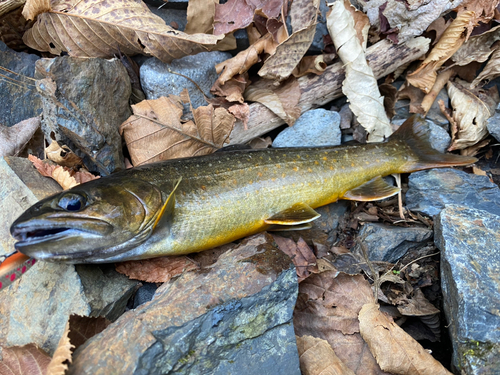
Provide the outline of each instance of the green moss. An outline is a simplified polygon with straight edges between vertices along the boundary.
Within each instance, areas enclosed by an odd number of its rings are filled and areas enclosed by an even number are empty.
[[[195,353],[195,351],[194,350],[190,350],[183,358],[179,359],[179,363],[184,364],[188,363],[191,356],[192,357]]]
[[[471,340],[463,344],[464,349],[462,353],[462,357],[463,361],[471,362],[472,361],[483,361],[487,360],[495,346],[494,344],[487,342],[483,342]]]

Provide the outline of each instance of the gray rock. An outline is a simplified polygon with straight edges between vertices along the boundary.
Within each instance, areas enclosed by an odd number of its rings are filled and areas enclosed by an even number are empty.
[[[131,114],[129,103],[131,88],[129,76],[120,61],[116,59],[108,60],[96,58],[88,59],[74,58],[65,56],[52,59],[42,59],[37,62],[37,72],[46,78],[36,83],[43,96],[44,116],[42,127],[47,139],[51,139],[51,133],[60,142],[69,146],[75,152],[85,156],[84,160],[91,169],[105,175],[124,168],[121,138],[119,132],[119,127]]]
[[[38,116],[42,111],[42,105],[41,98],[36,89],[34,81],[28,78],[23,78],[22,76],[34,78],[35,64],[39,57],[35,55],[21,52],[16,52],[7,47],[1,40],[0,42],[0,66],[19,74],[17,75],[2,71],[2,74],[11,78],[13,80],[5,79],[0,80],[0,125],[8,126],[12,126],[26,119]]]
[[[102,332],[89,340],[75,352],[69,374],[238,374],[244,369],[244,374],[300,374],[298,358],[292,321],[292,316],[298,288],[295,269],[291,266],[290,259],[272,245],[272,237],[267,234],[261,234],[249,238],[220,256],[216,263],[204,270],[186,273],[159,288],[152,300],[126,313]]]
[[[276,137],[273,143],[273,147],[311,147],[332,145],[330,146],[340,145],[341,140],[340,121],[340,117],[339,113],[322,109],[315,109],[306,112],[300,116],[293,126],[285,129]]]
[[[496,138],[496,140],[500,142],[500,104],[499,104],[496,109],[495,114],[487,120],[487,127],[488,131],[492,136]]]
[[[449,205],[439,214],[435,223],[435,244],[441,251],[441,276],[444,301],[444,310],[448,320],[453,347],[453,365],[459,369],[456,373],[477,374],[500,374],[500,311],[500,287],[498,281],[500,270],[500,217],[485,211],[456,205]]]
[[[178,26],[177,30],[184,31],[187,23],[187,13],[185,9],[173,9],[165,7],[159,8],[159,5],[165,5],[165,1],[164,3],[163,0],[159,0],[158,3],[160,3],[156,6],[152,4],[147,4],[152,13],[160,17],[164,20],[167,25],[173,27],[174,23]],[[169,0],[169,4],[171,1]]]
[[[320,11],[318,15],[315,35],[310,49],[311,52],[320,53],[324,48],[323,37],[329,34],[326,23],[326,14],[329,10],[329,8],[326,1],[320,1]]]
[[[429,139],[432,148],[436,150],[445,153],[451,142],[451,138],[447,131],[440,126],[436,125],[433,121],[426,119],[427,125],[428,123],[430,133],[429,134]],[[392,121],[393,124],[398,125],[402,125],[407,119],[397,119]]]
[[[446,88],[443,88],[439,93],[433,103],[426,116],[430,120],[441,127],[448,128],[449,122],[445,116],[442,113],[439,107],[439,101],[442,100],[445,104],[446,107],[449,107],[448,102],[449,104],[449,97]]]
[[[450,204],[458,204],[473,208],[484,210],[500,216],[500,190],[498,186],[490,181],[488,177],[465,173],[465,172],[448,168],[443,169],[434,169],[412,173],[409,178],[409,189],[406,195],[406,204],[409,209],[413,211],[424,213],[430,216],[437,215],[446,206]]]
[[[427,228],[417,227],[404,228],[400,227],[390,226],[383,224],[366,222],[358,234],[358,238],[364,239],[363,243],[366,245],[369,259],[373,261],[383,261],[392,263],[396,263],[399,259],[405,255],[408,250],[422,245],[429,240],[432,239],[433,231]],[[358,245],[356,245],[355,252],[362,253]]]
[[[337,234],[337,229],[340,220],[343,216],[350,206],[350,202],[343,200],[338,201],[315,209],[321,216],[312,222],[313,228],[317,228],[322,230],[328,234],[328,243],[332,244],[335,242]]]
[[[174,95],[179,95],[187,87],[193,108],[208,104],[202,94],[210,95],[210,89],[218,77],[218,75],[215,70],[215,65],[232,57],[230,53],[215,51],[210,52],[203,52],[193,56],[188,56],[175,60],[171,64],[164,63],[155,58],[151,58],[145,61],[140,70],[141,84],[147,99],[157,99],[163,96]],[[190,80],[178,74],[188,77],[200,87],[203,93],[190,81]]]

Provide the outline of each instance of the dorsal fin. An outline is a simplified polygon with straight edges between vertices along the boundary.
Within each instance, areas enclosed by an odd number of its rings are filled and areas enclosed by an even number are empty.
[[[177,181],[172,191],[167,198],[158,215],[151,229],[154,230],[160,222],[162,223],[170,222],[173,216],[175,207],[175,192],[181,181],[182,177]]]
[[[398,193],[400,189],[387,183],[381,176],[378,176],[373,179],[347,192],[343,195],[342,199],[350,200],[365,201],[373,201],[382,199],[390,197]]]

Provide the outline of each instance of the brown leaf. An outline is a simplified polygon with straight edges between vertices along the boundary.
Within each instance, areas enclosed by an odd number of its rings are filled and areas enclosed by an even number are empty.
[[[379,85],[379,89],[381,94],[384,98],[384,107],[388,118],[391,119],[395,114],[395,107],[396,99],[398,91],[395,87],[390,84],[382,83],[384,84]]]
[[[229,102],[237,102],[242,103],[244,102],[243,93],[248,85],[250,84],[247,73],[241,75],[236,75],[222,85],[220,81],[216,81],[210,90],[213,94],[220,97],[224,97]]]
[[[75,178],[71,175],[69,171],[64,169],[62,166],[56,166],[52,172],[51,177],[65,190],[69,189],[78,185],[78,184]]]
[[[377,304],[373,303],[367,303],[361,310],[359,314],[359,323],[361,335],[368,344],[370,350],[383,370],[393,373],[407,375],[440,375],[451,374],[437,361],[416,341],[384,314],[380,312]]]
[[[354,375],[354,372],[347,367],[337,356],[328,342],[319,338],[308,336],[303,336],[301,337],[296,337],[298,354],[299,354],[300,368],[303,375]]]
[[[410,99],[410,104],[409,113],[417,113],[424,114],[425,112],[422,107],[422,101],[425,95],[421,90],[409,84],[405,83],[400,89],[398,93],[397,99]]]
[[[486,65],[478,76],[473,80],[471,87],[476,87],[480,85],[482,81],[487,82],[499,76],[500,76],[500,46],[498,46],[493,52],[489,60]]]
[[[407,75],[407,79],[410,84],[419,88],[426,93],[429,93],[436,79],[437,74],[436,72],[460,47],[465,41],[465,32],[471,20],[474,16],[474,12],[463,12],[453,21],[443,34],[438,42],[431,51],[425,60],[421,64],[417,70],[412,73]]]
[[[229,107],[228,110],[235,118],[240,120],[243,123],[244,129],[247,129],[247,125],[250,117],[250,109],[248,104],[246,103],[242,103],[244,104],[235,104]]]
[[[277,88],[272,81],[266,80],[261,80],[249,86],[246,90],[244,94],[246,100],[258,102],[266,106],[289,125],[294,125],[293,124],[301,114],[298,104],[301,93],[298,81],[293,77],[288,80],[281,83]]]
[[[440,310],[430,303],[418,287],[414,292],[413,296],[410,300],[406,298],[398,302],[397,310],[403,315],[408,316],[424,316],[436,314],[440,312]]]
[[[459,5],[456,10],[459,18],[461,13],[466,12],[473,12],[473,16],[467,29],[467,34],[466,38],[468,38],[476,25],[480,22],[487,24],[493,18],[495,14],[495,10],[499,3],[499,0],[466,0]]]
[[[53,141],[45,150],[48,159],[51,160],[59,165],[69,167],[69,168],[78,167],[83,165],[82,159],[75,154],[68,146],[64,145],[63,146],[59,145],[57,141]]]
[[[23,149],[30,140],[40,125],[40,117],[35,117],[20,122],[10,127],[5,126],[0,124],[0,157],[7,156],[17,156]]]
[[[436,19],[428,26],[426,32],[430,32],[434,31],[435,35],[435,39],[434,37],[432,45],[436,44],[441,37],[444,32],[452,21],[452,19],[447,20],[446,21],[444,17],[440,17]]]
[[[124,137],[134,166],[169,159],[209,154],[222,147],[228,138],[236,119],[228,111],[223,108],[214,109],[212,104],[203,107],[199,107],[193,111],[195,121],[180,122],[183,111],[182,101],[179,97],[171,95],[167,98],[163,97],[155,100],[146,100],[132,106],[134,114],[120,126],[120,132]]]
[[[169,256],[143,260],[137,260],[122,262],[116,264],[116,270],[120,273],[124,274],[131,279],[135,279],[147,282],[167,282],[172,278],[185,272],[199,269],[198,265],[194,263],[191,259],[185,256]]]
[[[251,148],[254,149],[258,149],[267,148],[271,146],[272,144],[272,140],[269,136],[265,138],[257,137],[253,139],[248,143]]]
[[[496,41],[500,40],[500,26],[497,26],[479,35],[471,36],[450,58],[458,65],[463,66],[475,61],[482,63],[485,62],[495,49],[490,48]]]
[[[452,77],[454,76],[455,72],[453,68],[451,68],[442,72],[438,75],[434,84],[432,88],[428,94],[422,99],[421,104],[421,108],[423,112],[422,114],[427,114],[440,92],[445,86]],[[414,86],[409,86],[412,87]]]
[[[327,69],[327,64],[324,60],[325,56],[323,55],[316,56],[304,56],[299,63],[295,68],[292,73],[296,78],[309,74],[313,74],[320,75]]]
[[[34,344],[30,344],[20,347],[1,348],[1,351],[3,359],[0,363],[0,374],[11,375],[45,375],[49,364],[51,360],[48,355]]]
[[[86,317],[73,314],[69,318],[69,332],[68,336],[71,343],[75,346],[74,351],[75,350],[82,345],[89,339],[95,335],[103,331],[107,326],[111,324],[111,321],[101,316],[99,317]]]
[[[300,282],[309,276],[311,273],[318,272],[317,261],[315,256],[312,250],[301,237],[297,243],[291,239],[275,235],[272,235],[279,249],[289,256],[296,267],[296,271]]]
[[[142,54],[154,56],[165,62],[169,62],[174,59],[204,51],[224,37],[205,34],[190,35],[176,30],[169,26],[158,16],[154,15],[142,1],[126,0],[119,2],[107,0],[91,0],[87,1],[73,0],[55,0],[48,7],[48,0],[27,0],[24,14],[27,19],[32,19],[37,16],[37,20],[31,29],[26,32],[23,39],[28,46],[37,50],[58,55],[65,50],[70,56],[81,57],[96,57],[109,58],[120,52],[127,55]]]
[[[69,320],[66,324],[65,329],[59,341],[58,345],[48,366],[47,370],[46,375],[64,375],[68,367],[67,362],[72,363],[72,350],[75,346],[71,344],[68,336],[69,332]]]

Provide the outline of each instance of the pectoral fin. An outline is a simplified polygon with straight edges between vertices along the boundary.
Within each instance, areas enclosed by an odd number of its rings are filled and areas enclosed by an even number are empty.
[[[393,196],[398,193],[400,189],[387,183],[381,176],[375,178],[347,192],[343,195],[342,199],[350,200],[365,201],[373,201],[382,199]]]
[[[302,203],[298,203],[287,209],[263,221],[268,224],[283,226],[295,226],[307,223],[314,220],[321,216],[319,214],[306,204]]]
[[[174,214],[175,204],[175,192],[181,181],[182,177],[177,181],[172,191],[165,201],[165,202],[158,215],[153,225],[152,230],[153,230],[159,225],[163,227],[165,225],[169,226]]]

